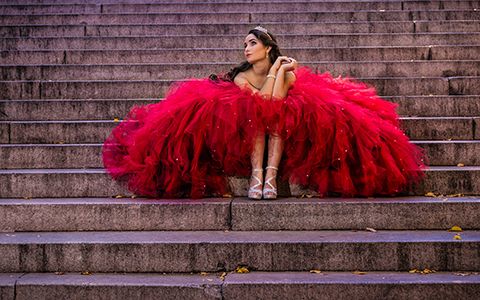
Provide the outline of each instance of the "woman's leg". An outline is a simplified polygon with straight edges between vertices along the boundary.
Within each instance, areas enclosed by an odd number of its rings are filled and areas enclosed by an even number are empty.
[[[265,179],[264,194],[263,193],[264,198],[268,198],[272,199],[276,198],[277,194],[277,187],[276,178],[279,164],[282,156],[284,143],[280,136],[272,133],[269,137],[268,148],[268,161]]]
[[[251,155],[252,175],[250,181],[250,186],[248,194],[249,198],[257,199],[261,199],[262,195],[263,175],[263,160],[265,148],[265,135],[263,132],[258,134],[254,141],[252,154]]]

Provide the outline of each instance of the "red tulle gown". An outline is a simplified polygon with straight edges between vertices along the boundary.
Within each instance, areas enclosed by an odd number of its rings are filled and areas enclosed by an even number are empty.
[[[132,109],[126,118],[114,129],[103,145],[103,163],[113,178],[127,184],[129,190],[138,195],[154,197],[197,197],[217,196],[229,193],[228,176],[249,176],[251,172],[250,158],[254,137],[260,132],[280,134],[285,143],[284,150],[279,169],[279,178],[314,190],[323,196],[333,195],[354,196],[395,195],[423,177],[424,155],[420,148],[410,143],[408,137],[401,131],[395,104],[381,99],[372,88],[361,82],[345,78],[333,78],[329,73],[315,74],[306,67],[295,70],[297,79],[285,99],[274,101],[267,100],[245,88],[241,88],[231,82],[206,79],[194,79],[175,84],[170,89],[164,101]]]

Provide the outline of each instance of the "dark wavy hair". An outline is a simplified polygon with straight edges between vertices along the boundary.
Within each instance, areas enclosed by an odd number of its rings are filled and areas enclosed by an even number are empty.
[[[271,48],[268,55],[271,63],[274,63],[278,57],[282,55],[278,46],[276,38],[269,32],[267,34],[257,29],[253,29],[248,32],[248,34],[252,34],[263,43],[266,47],[270,46]],[[217,81],[219,79],[226,81],[233,81],[236,76],[241,72],[243,72],[251,68],[253,66],[248,61],[244,61],[237,66],[233,68],[227,73],[219,77],[214,74],[210,75],[210,79]]]

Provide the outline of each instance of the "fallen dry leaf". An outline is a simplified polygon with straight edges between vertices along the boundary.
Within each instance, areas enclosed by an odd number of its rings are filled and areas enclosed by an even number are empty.
[[[437,197],[437,195],[436,195],[432,192],[428,192],[424,195],[427,197]]]
[[[353,274],[360,275],[365,275],[366,273],[367,272],[359,271],[354,271]]]
[[[459,167],[463,167],[466,166],[462,163],[458,163],[457,166]]]
[[[455,273],[454,274],[454,275],[459,276],[469,276],[473,274],[470,272],[457,272]]]
[[[117,195],[114,197],[118,199],[119,198],[124,198],[124,195]]]
[[[225,194],[221,196],[224,198],[233,198],[233,195],[231,194]]]
[[[434,273],[437,271],[430,269],[426,268],[423,270],[413,269],[408,272],[411,273],[417,273],[425,275],[426,274]]]
[[[246,266],[238,266],[235,270],[235,272],[240,273],[248,273],[250,272]]]
[[[367,227],[366,230],[372,232],[376,232],[378,231],[373,228]]]
[[[200,275],[204,275],[202,276],[208,275],[208,272],[200,272]]]
[[[461,197],[465,195],[461,193],[456,193],[458,194],[451,194],[445,196],[447,197]]]
[[[450,232],[460,232],[462,231],[461,227],[454,225],[456,226],[453,226],[449,229],[447,230]]]
[[[224,281],[225,277],[227,274],[228,273],[224,272],[220,275],[220,279],[223,281]]]
[[[88,271],[84,271],[80,273],[82,274],[80,275],[92,275],[92,273]]]
[[[119,118],[117,117],[116,116],[113,120],[115,121],[113,122],[119,122]]]
[[[455,240],[462,240],[461,236],[458,234],[457,233],[454,237]]]
[[[313,269],[308,272],[313,273],[314,273],[318,274],[322,272],[321,271],[316,269]]]

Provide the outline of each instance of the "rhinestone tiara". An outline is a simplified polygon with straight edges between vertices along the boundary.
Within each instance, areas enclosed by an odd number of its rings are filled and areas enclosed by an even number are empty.
[[[264,33],[271,39],[272,39],[270,35],[267,30],[267,29],[264,28],[260,26],[258,26],[253,29],[258,30]]]

